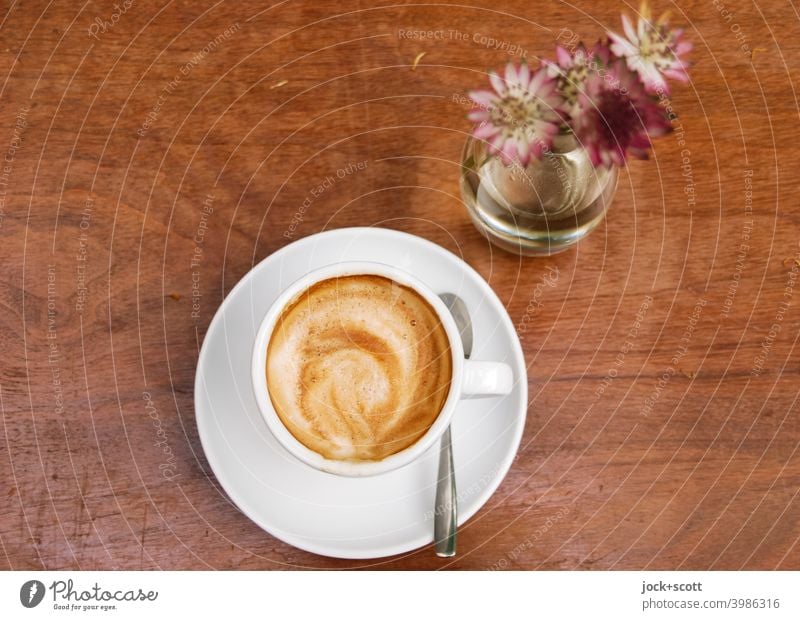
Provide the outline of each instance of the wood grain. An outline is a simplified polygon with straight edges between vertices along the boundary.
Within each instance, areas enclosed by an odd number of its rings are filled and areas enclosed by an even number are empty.
[[[651,161],[630,164],[605,223],[575,250],[547,259],[523,259],[491,249],[471,225],[459,199],[457,158],[468,128],[462,94],[485,81],[484,72],[524,50],[529,59],[551,54],[558,32],[567,27],[589,42],[617,25],[623,4],[604,0],[580,4],[515,1],[433,4],[294,2],[274,4],[136,0],[116,21],[110,4],[31,1],[0,4],[0,150],[5,160],[0,171],[0,324],[2,412],[0,538],[4,566],[15,569],[294,568],[800,569],[800,422],[798,418],[798,224],[798,16],[792,5],[773,0],[733,6],[711,1],[664,2],[694,42],[692,82],[672,94],[683,130],[658,141]],[[256,262],[295,239],[323,230],[355,225],[385,226],[423,236],[459,254],[492,284],[520,329],[530,380],[530,407],[520,454],[496,495],[460,532],[460,556],[440,561],[428,549],[378,562],[350,562],[317,557],[273,540],[235,509],[209,471],[194,424],[192,393],[199,344],[223,296]],[[361,161],[367,166],[315,198],[299,219],[296,215],[305,198],[328,174]],[[180,477],[166,480],[151,421],[155,409]],[[200,266],[190,265],[198,229],[204,233]],[[544,273],[557,268],[557,283],[535,291]],[[637,314],[648,299],[645,315],[631,338]],[[193,273],[202,296],[193,308]]]

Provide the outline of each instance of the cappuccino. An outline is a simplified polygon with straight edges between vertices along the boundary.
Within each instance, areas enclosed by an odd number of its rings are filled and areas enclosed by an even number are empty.
[[[329,460],[377,461],[411,446],[425,434],[441,412],[450,391],[452,356],[446,331],[433,307],[416,291],[385,277],[374,275],[351,275],[332,278],[316,283],[287,304],[276,323],[267,348],[266,377],[269,396],[282,423],[298,441]]]

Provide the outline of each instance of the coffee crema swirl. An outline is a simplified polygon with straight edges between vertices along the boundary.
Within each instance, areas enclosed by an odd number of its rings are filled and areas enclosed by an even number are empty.
[[[323,280],[306,289],[284,308],[271,336],[267,352],[266,376],[270,397],[280,419],[296,439],[325,458],[337,460],[380,460],[413,444],[429,429],[439,414],[449,393],[452,370],[452,358],[447,335],[435,311],[419,293],[388,278],[374,275],[352,275]]]

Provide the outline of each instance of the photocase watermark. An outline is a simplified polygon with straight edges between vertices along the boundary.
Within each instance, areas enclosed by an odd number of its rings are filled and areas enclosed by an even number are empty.
[[[165,480],[172,482],[181,476],[176,470],[177,459],[168,441],[166,432],[163,427],[159,412],[149,392],[145,391],[141,395],[145,404],[145,411],[150,418],[155,429],[157,439],[153,446],[160,448],[166,460],[158,466],[160,473]]]
[[[113,5],[114,10],[107,20],[97,16],[88,28],[88,35],[99,41],[101,35],[105,34],[116,25],[123,15],[125,15],[134,3],[134,0],[123,0],[125,1]]]
[[[562,28],[556,38],[559,45],[572,55],[573,66],[586,67],[593,73],[598,75],[614,89],[625,96],[628,92],[616,75],[608,71],[606,65],[590,50],[580,50],[580,35],[567,28]],[[549,63],[549,71],[551,76],[566,80],[567,76],[557,64]],[[572,81],[567,83],[571,85]]]
[[[454,29],[398,29],[397,34],[399,39],[419,41],[468,41],[491,50],[502,51],[509,55],[524,58],[528,56],[528,51],[517,44],[479,32],[467,32]]]
[[[528,330],[528,325],[533,318],[537,310],[542,307],[541,297],[542,297],[547,288],[554,288],[557,284],[559,277],[559,270],[557,265],[547,266],[547,272],[542,274],[539,281],[535,286],[526,308],[525,312],[517,327],[518,333],[524,333]]]
[[[753,50],[751,49],[748,38],[738,22],[735,21],[735,14],[727,8],[726,4],[720,0],[712,0],[711,3],[716,9],[724,21],[729,25],[729,29],[739,44],[739,48],[741,52],[749,57],[752,57]]]
[[[580,42],[580,35],[567,28],[562,28],[556,37],[557,44],[559,44],[571,53],[575,52]]]
[[[491,36],[476,32],[472,38],[473,42],[478,44],[488,49],[504,52],[510,56],[516,56],[521,58],[525,58],[529,55],[528,51],[517,44],[501,39],[497,39]]]
[[[786,313],[790,307],[794,289],[797,282],[798,271],[800,268],[800,252],[798,252],[792,261],[791,268],[788,273],[782,297],[778,304],[778,306],[768,333],[762,341],[759,352],[756,354],[751,371],[751,376],[756,377],[762,373],[772,347],[776,339],[782,328],[782,323]]]
[[[94,206],[94,199],[90,194],[85,200],[79,223],[78,248],[76,255],[76,296],[75,309],[77,314],[82,314],[84,309],[88,294],[86,271],[88,256],[88,231],[90,227]]]
[[[471,484],[465,489],[458,489],[456,497],[458,503],[463,502],[482,491],[498,476],[499,470],[499,464],[496,463],[491,471],[485,474]],[[449,509],[445,506],[437,506],[436,508],[426,511],[424,515],[424,520],[428,521],[436,516]]]
[[[696,206],[697,200],[693,171],[691,155],[691,150],[687,147],[686,133],[682,122],[681,122],[672,102],[664,88],[659,86],[656,90],[656,94],[660,105],[664,108],[665,114],[670,123],[677,146],[681,149],[680,154],[680,162],[681,172],[684,182],[683,191],[686,197],[687,205],[690,209]]]
[[[740,235],[740,241],[734,269],[721,312],[721,316],[726,318],[730,314],[739,285],[749,251],[750,247],[749,242],[754,227],[753,210],[753,196],[752,192],[753,182],[753,170],[747,168],[744,175],[744,219]]]
[[[493,571],[506,569],[513,562],[523,554],[533,548],[536,542],[542,538],[550,529],[569,514],[571,510],[569,506],[563,506],[555,514],[547,518],[545,522],[537,527],[531,535],[524,541],[517,545],[502,558],[487,569]]]
[[[645,398],[640,413],[641,416],[646,417],[650,414],[658,401],[663,391],[677,371],[677,368],[681,360],[688,351],[688,347],[690,343],[707,301],[701,297],[696,303],[688,320],[678,346],[670,361],[670,365],[663,371],[649,397]]]
[[[57,294],[56,282],[57,274],[55,265],[50,264],[47,269],[46,318],[47,357],[50,370],[54,407],[54,412],[59,415],[64,414],[64,403],[63,388],[60,364],[61,357],[58,340],[57,323],[57,310],[56,306]]]
[[[453,29],[438,29],[434,30],[410,29],[398,29],[397,34],[398,38],[419,41],[432,40],[436,41],[455,40],[470,40],[470,34],[465,32]]]
[[[35,580],[29,580],[22,585],[20,589],[20,601],[23,606],[27,608],[34,608],[41,602],[45,594],[45,586],[41,581]]]
[[[229,39],[241,29],[240,24],[236,22],[227,28],[204,46],[201,50],[195,53],[191,59],[179,68],[179,70],[169,82],[163,86],[156,101],[146,116],[136,134],[143,138],[147,132],[156,122],[168,98],[178,87],[183,79],[189,75],[195,67],[199,65],[209,55],[215,51],[221,44]]]
[[[696,206],[697,199],[691,159],[691,151],[687,148],[683,148],[680,154],[681,160],[681,169],[684,180],[684,185],[683,190],[686,197],[687,207],[692,208]]]
[[[653,297],[647,294],[641,303],[619,351],[616,356],[613,365],[609,368],[600,384],[595,391],[596,401],[604,394],[606,390],[617,377],[620,370],[624,364],[626,355],[632,350],[634,346],[642,325],[647,315],[648,310],[653,302]]]
[[[30,106],[24,105],[19,108],[16,116],[10,140],[3,156],[2,164],[0,166],[0,229],[2,229],[3,222],[5,217],[7,194],[8,187],[13,170],[14,161],[17,153],[22,147],[22,137],[24,130],[28,127],[27,116],[30,110]]]
[[[368,159],[356,162],[349,162],[344,166],[339,168],[333,173],[328,175],[308,192],[298,209],[293,215],[287,228],[283,233],[283,237],[287,239],[293,239],[296,233],[297,229],[304,220],[308,210],[315,201],[337,184],[343,180],[359,172],[366,170],[368,165]]]
[[[200,268],[203,260],[204,252],[204,246],[209,219],[214,211],[214,195],[207,194],[202,204],[200,219],[193,238],[195,245],[190,259],[191,279],[191,318],[197,323],[200,318],[201,302],[202,298],[201,283],[201,273]]]
[[[158,599],[159,592],[154,590],[145,590],[141,588],[121,589],[107,589],[96,582],[91,586],[85,589],[76,586],[72,579],[55,580],[48,586],[38,580],[31,580],[24,583],[20,589],[20,603],[27,608],[32,608],[42,603],[48,589],[51,593],[51,609],[59,611],[115,611],[124,604],[139,602],[152,602]]]

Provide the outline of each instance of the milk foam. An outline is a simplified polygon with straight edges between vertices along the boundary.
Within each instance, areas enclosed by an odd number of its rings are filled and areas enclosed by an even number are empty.
[[[416,292],[382,276],[357,275],[329,279],[316,284],[301,294],[285,308],[272,334],[268,348],[266,373],[270,397],[279,416],[290,432],[303,444],[327,458],[341,460],[380,460],[413,444],[426,432],[438,415],[449,392],[452,361],[446,333],[432,307]]]

